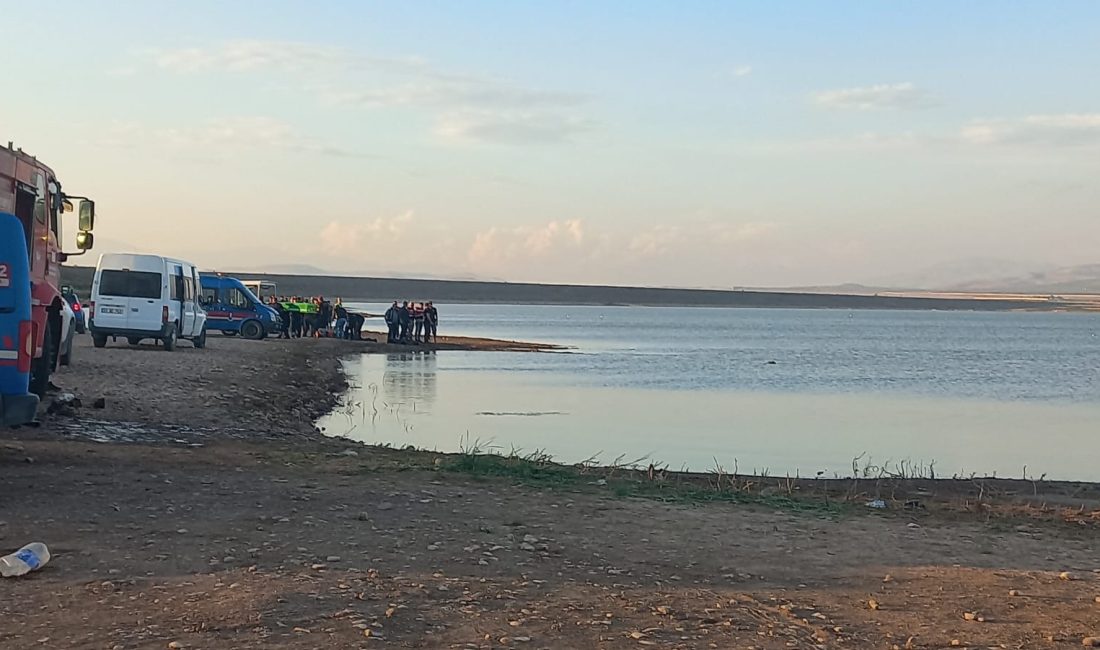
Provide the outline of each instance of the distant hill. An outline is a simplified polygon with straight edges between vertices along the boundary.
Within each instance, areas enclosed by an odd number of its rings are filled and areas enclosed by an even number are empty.
[[[248,272],[239,274],[226,272],[227,275],[267,279],[276,282],[280,293],[292,295],[340,297],[349,302],[384,302],[407,299],[455,303],[672,306],[696,307],[885,309],[992,310],[1046,310],[1072,308],[1072,305],[1053,300],[951,298],[940,298],[903,295],[882,296],[781,291],[741,291],[639,287],[504,283],[449,280],[300,275]],[[73,285],[84,296],[88,295],[94,269],[90,267],[63,267],[63,282]]]
[[[953,291],[982,292],[1029,293],[1042,294],[1100,294],[1100,264],[1085,264],[1032,272],[1025,274],[967,281],[950,285],[946,288]]]

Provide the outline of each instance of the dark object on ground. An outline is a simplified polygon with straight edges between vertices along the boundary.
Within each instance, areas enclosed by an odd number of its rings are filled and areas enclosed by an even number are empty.
[[[102,409],[106,408],[106,399],[102,397],[98,397],[100,398],[95,399],[92,405],[93,408],[98,409]]]

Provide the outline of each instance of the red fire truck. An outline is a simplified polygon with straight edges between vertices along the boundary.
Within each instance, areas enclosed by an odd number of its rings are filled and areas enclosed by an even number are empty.
[[[27,255],[12,255],[13,263],[0,258],[0,267],[7,267],[4,274],[10,278],[30,278],[30,291],[10,292],[9,297],[30,295],[30,321],[18,323],[18,335],[0,335],[0,349],[16,353],[17,365],[29,369],[29,392],[42,396],[49,385],[49,378],[57,363],[62,324],[61,317],[63,299],[60,289],[60,266],[69,256],[82,254],[93,246],[94,201],[65,193],[56,174],[46,165],[9,143],[6,148],[0,146],[0,217],[13,222],[6,231],[5,240],[22,235]],[[64,253],[61,248],[63,213],[74,212],[73,200],[79,200],[76,253]],[[25,305],[13,305],[1,312],[21,313]],[[11,263],[27,268],[10,268]],[[9,248],[16,242],[4,241]],[[13,225],[18,220],[21,229]]]

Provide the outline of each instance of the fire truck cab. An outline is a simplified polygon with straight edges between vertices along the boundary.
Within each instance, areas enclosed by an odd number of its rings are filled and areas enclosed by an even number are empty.
[[[89,199],[66,194],[55,173],[46,165],[9,143],[6,148],[0,146],[0,220],[7,224],[2,236],[4,246],[0,246],[0,267],[8,277],[7,286],[0,285],[0,345],[0,373],[8,369],[4,364],[14,351],[14,370],[23,370],[28,382],[23,392],[43,396],[49,385],[50,374],[56,367],[61,346],[63,298],[60,289],[60,267],[70,256],[82,254],[93,246],[94,202]],[[62,214],[74,211],[73,199],[80,199],[75,253],[62,252]],[[5,402],[15,403],[14,395],[22,379],[0,383]]]

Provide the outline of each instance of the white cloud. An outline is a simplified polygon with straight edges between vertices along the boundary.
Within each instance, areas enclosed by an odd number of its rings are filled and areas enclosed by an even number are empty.
[[[813,95],[813,102],[825,108],[863,110],[896,109],[914,109],[931,107],[934,103],[928,94],[909,82],[892,84],[884,84],[865,87],[858,87],[818,92]]]
[[[250,40],[238,40],[206,48],[197,47],[153,52],[154,60],[158,67],[178,73],[194,73],[206,71],[247,71],[268,68],[297,71],[320,65],[347,64],[350,60],[346,50],[323,45],[306,43]]]
[[[733,75],[736,77],[744,77],[748,76],[752,74],[753,70],[752,66],[748,65],[740,65],[733,70]]]
[[[201,150],[208,154],[225,155],[231,152],[252,149],[275,149],[293,152],[345,157],[359,156],[354,152],[331,145],[297,131],[291,124],[271,116],[234,116],[207,120],[199,124],[167,127],[155,127],[132,122],[115,122],[98,136],[98,143],[104,146],[136,148],[146,144],[177,151]]]
[[[516,145],[545,144],[566,142],[595,128],[595,123],[582,118],[553,112],[467,110],[444,114],[437,121],[435,134],[449,141]]]
[[[469,262],[475,266],[513,262],[525,259],[542,258],[579,251],[585,242],[585,229],[583,221],[579,219],[552,221],[536,227],[525,227],[503,228],[495,227],[476,233],[467,255]]]
[[[679,264],[702,259],[727,259],[730,254],[758,246],[776,231],[776,225],[769,222],[749,222],[731,223],[709,220],[672,224],[660,224],[624,232],[602,229],[591,231],[582,219],[553,220],[540,225],[514,228],[492,227],[476,234],[467,254],[468,268],[475,273],[529,280],[579,279],[594,271],[605,274],[620,271],[651,273],[654,262]]]
[[[288,76],[290,83],[301,87],[305,96],[315,97],[328,106],[364,108],[406,107],[424,110],[435,118],[437,135],[457,140],[520,144],[563,141],[593,128],[593,122],[572,114],[573,110],[589,102],[589,97],[583,94],[524,86],[505,79],[452,72],[416,58],[392,58],[374,57],[320,44],[250,40],[237,40],[209,47],[156,51],[151,54],[157,67],[178,73],[221,72],[244,73],[275,71]]]
[[[377,251],[382,247],[392,247],[403,240],[413,220],[413,213],[411,210],[390,218],[379,217],[372,220],[355,222],[331,221],[322,228],[319,234],[319,242],[323,251],[334,256],[362,255],[369,251]]]
[[[959,135],[963,142],[976,145],[1034,145],[1064,147],[1088,146],[1100,144],[1100,112],[1091,114],[1062,114],[1029,116],[1017,119],[999,119],[974,121],[962,128]]]

